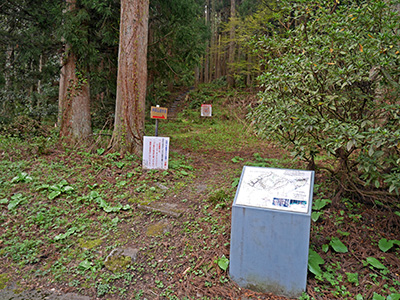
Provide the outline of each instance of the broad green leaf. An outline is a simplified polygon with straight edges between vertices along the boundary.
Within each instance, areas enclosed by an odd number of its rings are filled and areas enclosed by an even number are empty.
[[[131,208],[129,204],[127,204],[121,208],[123,209],[121,210],[129,210]]]
[[[77,229],[77,227],[72,227],[68,229],[66,233],[60,234],[54,237],[54,240],[61,240],[66,238],[71,235],[75,233]]]
[[[236,156],[230,160],[233,161],[231,162],[237,163],[244,160],[244,159],[238,156]]]
[[[232,183],[231,185],[233,189],[234,188],[237,187],[240,181],[240,180],[239,176],[238,178],[235,178]]]
[[[322,249],[326,254],[329,249],[329,245],[328,244],[324,244],[323,246],[322,244]]]
[[[103,199],[99,197],[100,198],[95,199],[98,201],[99,201],[99,206],[102,208],[107,207],[109,206],[107,202]]]
[[[75,225],[74,227],[69,228],[66,233],[69,235],[70,235],[74,234],[77,230],[78,229]]]
[[[351,234],[349,232],[345,232],[340,230],[339,228],[337,231],[337,232],[342,235],[344,236],[348,236]]]
[[[55,191],[60,191],[62,186],[58,185],[60,184],[57,184],[49,186],[49,188],[47,189]]]
[[[38,191],[44,189],[49,189],[50,185],[49,187],[49,184],[44,184],[40,186],[35,190]]]
[[[61,191],[59,190],[55,190],[49,194],[48,197],[49,200],[53,200],[54,199],[60,195],[61,195]]]
[[[228,269],[229,263],[229,259],[227,259],[223,254],[223,256],[217,259],[216,261],[219,267],[224,271],[226,271]]]
[[[379,244],[378,244],[381,251],[386,252],[392,248],[394,244],[392,240],[388,240],[384,238],[382,238],[379,242]]]
[[[8,210],[11,210],[17,207],[21,202],[25,200],[25,199],[21,193],[20,193],[13,195],[11,198],[11,200],[8,205]]]
[[[315,199],[313,202],[313,209],[316,210],[320,210],[325,207],[325,206],[331,202],[331,200],[327,199]]]
[[[59,184],[60,186],[64,186],[68,185],[68,183],[64,178]]]
[[[4,199],[0,199],[0,204],[7,204],[8,203],[8,199],[6,198],[2,198]]]
[[[19,205],[20,201],[21,200],[12,200],[14,201],[10,201],[10,203],[8,205],[8,210],[11,210],[15,208]]]
[[[379,188],[380,186],[380,182],[377,180],[375,180],[374,183],[376,188]]]
[[[72,191],[75,189],[73,187],[69,186],[64,186],[62,190],[64,191],[62,192],[67,192],[67,193]]]
[[[363,300],[363,298],[361,294],[357,294],[356,298],[354,299],[359,300]]]
[[[102,207],[104,211],[108,213],[113,212],[113,208],[112,207],[107,205],[108,206],[104,206]]]
[[[374,292],[372,299],[373,300],[385,300],[385,297],[378,294]]]
[[[373,257],[368,257],[366,260],[369,264],[378,269],[386,269],[386,268],[380,261]]]
[[[311,217],[311,218],[313,222],[317,222],[320,216],[323,215],[323,212],[312,212]]]
[[[359,285],[358,273],[354,273],[346,272],[348,282],[353,283],[354,283],[356,287],[357,286]]]
[[[112,211],[114,212],[118,212],[122,209],[122,205],[120,204],[117,205],[112,207]]]
[[[317,276],[322,276],[322,271],[319,265],[324,264],[324,260],[322,258],[318,253],[311,249],[309,249],[308,262],[308,268],[310,272]]]
[[[64,239],[69,235],[67,233],[63,233],[65,234],[60,234],[54,237],[54,240],[57,240],[55,241]]]
[[[80,267],[78,268],[85,271],[91,269],[92,265],[92,263],[87,260],[85,260],[81,262],[78,267]]]
[[[117,162],[116,165],[119,169],[122,169],[124,167],[125,163],[126,162]]]
[[[353,140],[349,140],[346,147],[348,152],[349,151],[350,151],[353,145],[355,145],[355,141]]]
[[[23,172],[21,173],[20,173],[16,176],[13,178],[12,177],[11,183],[25,182],[29,182],[33,181],[33,179],[32,177],[27,174],[29,173]]]
[[[330,242],[330,245],[334,250],[335,251],[339,253],[346,253],[348,252],[348,248],[338,239],[339,238],[333,237]]]
[[[398,293],[393,293],[395,294],[388,295],[387,300],[400,300],[400,294]]]
[[[98,192],[96,191],[91,191],[89,195],[90,198],[93,199],[94,199],[100,196]]]

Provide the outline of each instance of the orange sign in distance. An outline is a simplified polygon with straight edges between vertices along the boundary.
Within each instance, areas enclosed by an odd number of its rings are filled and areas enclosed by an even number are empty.
[[[167,118],[168,109],[167,108],[151,106],[151,118],[154,119],[167,119]]]

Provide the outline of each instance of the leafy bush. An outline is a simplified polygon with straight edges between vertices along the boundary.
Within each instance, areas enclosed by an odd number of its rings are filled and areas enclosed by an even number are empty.
[[[259,134],[280,141],[285,147],[291,146],[294,155],[308,162],[311,168],[315,168],[315,156],[319,154],[328,154],[333,160],[332,166],[323,166],[334,175],[340,188],[338,191],[357,192],[364,200],[390,193],[399,193],[400,185],[400,127],[399,83],[400,75],[400,14],[394,8],[400,1],[358,1],[354,3],[347,1],[324,1],[320,0],[308,1],[286,1],[281,1],[280,13],[276,16],[274,24],[282,24],[267,35],[256,37],[253,42],[254,49],[262,58],[264,71],[259,78],[263,90],[260,94],[261,99],[250,115]]]
[[[7,123],[2,123],[0,118],[0,134],[5,134],[3,135],[25,138],[39,136],[47,136],[49,133],[46,127],[40,122],[26,115],[21,115],[16,117],[11,121]]]

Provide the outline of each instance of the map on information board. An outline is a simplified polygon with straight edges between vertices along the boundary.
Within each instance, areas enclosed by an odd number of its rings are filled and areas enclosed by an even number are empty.
[[[306,213],[308,212],[313,181],[313,171],[309,171],[285,169],[266,168],[245,166],[243,170],[235,201],[236,205],[243,205],[256,207],[282,210]]]

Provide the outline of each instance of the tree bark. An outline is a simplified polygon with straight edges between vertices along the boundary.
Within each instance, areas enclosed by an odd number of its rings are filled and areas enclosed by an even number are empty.
[[[207,41],[206,48],[206,50],[204,62],[204,83],[209,83],[210,81],[210,51],[211,53],[210,49],[211,45],[210,46],[210,41]],[[210,23],[210,15],[211,13],[210,0],[207,0],[206,5],[206,9],[205,11],[206,15],[205,17],[206,25],[209,25]]]
[[[142,150],[143,137],[144,133],[145,105],[147,78],[147,57],[148,35],[149,0],[121,0],[121,9],[120,34],[118,62],[117,89],[114,129],[109,147],[116,151],[140,154]]]
[[[230,38],[228,60],[228,67],[227,82],[230,87],[234,86],[234,70],[233,66],[235,57],[235,44],[234,40],[235,36],[235,28],[233,23],[231,24],[230,33]],[[230,17],[232,23],[234,19],[236,14],[235,0],[231,0]]]
[[[59,90],[59,103],[58,122],[60,129],[60,136],[71,140],[71,142],[86,140],[91,136],[92,132],[91,126],[89,81],[85,74],[85,70],[78,70],[76,64],[77,58],[68,44],[65,47],[65,56],[62,62],[62,67],[60,75]],[[70,10],[75,10],[75,0],[67,0],[68,8]]]
[[[216,57],[215,69],[216,79],[220,78],[222,76],[221,73],[221,38],[221,34],[219,34],[217,33]]]

